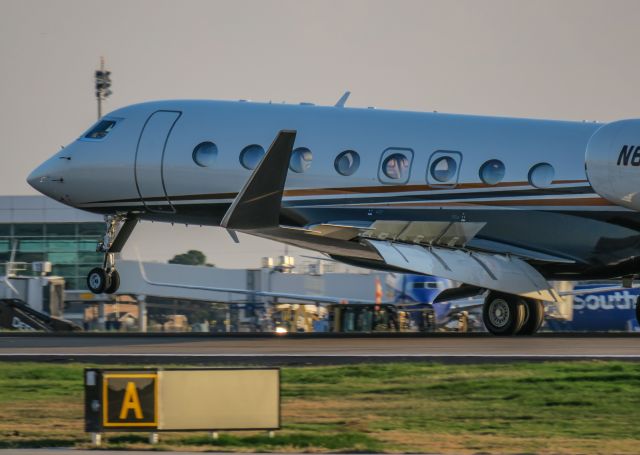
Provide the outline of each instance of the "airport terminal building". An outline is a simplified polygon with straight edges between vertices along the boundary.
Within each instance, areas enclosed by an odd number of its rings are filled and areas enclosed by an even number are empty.
[[[24,264],[27,273],[30,264],[34,262],[49,261],[53,266],[51,273],[65,279],[66,289],[85,289],[86,276],[91,268],[102,265],[102,255],[96,252],[97,241],[102,237],[104,230],[104,223],[101,216],[75,209],[43,196],[0,196],[0,261],[3,269],[0,273],[5,274],[4,264],[9,261],[13,250],[15,250],[15,262]]]
[[[111,309],[115,311],[118,320],[130,318],[140,319],[138,308],[141,303],[151,311],[166,313],[170,310],[179,317],[188,318],[182,329],[194,322],[201,322],[193,313],[215,304],[226,305],[221,330],[251,331],[252,317],[242,317],[256,313],[253,309],[272,307],[272,300],[251,295],[180,288],[171,286],[153,286],[142,276],[141,265],[136,261],[118,260],[122,281],[118,295],[95,295],[87,291],[86,276],[92,268],[102,265],[103,255],[96,252],[97,242],[103,237],[105,226],[102,217],[67,206],[43,196],[0,196],[0,276],[6,274],[7,263],[11,262],[13,271],[19,276],[11,281],[19,291],[18,297],[26,301],[35,308],[51,311],[45,302],[31,302],[32,290],[20,277],[39,274],[32,271],[32,263],[51,262],[50,278],[60,277],[64,278],[64,305],[59,306],[60,312],[52,315],[65,317],[81,325],[89,319],[98,321],[85,327],[89,329],[104,328],[110,316],[106,313]],[[328,295],[348,299],[375,299],[376,280],[384,281],[385,274],[380,272],[350,273],[323,273],[320,266],[298,273],[284,273],[269,260],[262,267],[251,269],[228,269],[179,265],[155,262],[143,264],[146,273],[152,280],[167,283],[178,282],[189,285],[290,293],[304,295]],[[309,314],[299,311],[289,317],[310,326]],[[31,288],[43,288],[42,295],[50,295],[49,290],[42,287],[49,282],[34,278]],[[3,288],[4,298],[16,297],[15,293]],[[165,323],[163,328],[181,322],[172,320]],[[300,309],[317,307],[314,305],[299,305]],[[287,305],[287,299],[280,299],[279,303]]]

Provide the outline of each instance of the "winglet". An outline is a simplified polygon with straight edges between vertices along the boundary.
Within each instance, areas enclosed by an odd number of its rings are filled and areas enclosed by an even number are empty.
[[[335,107],[344,107],[345,104],[351,93],[350,91],[345,91],[345,92],[337,102],[336,101]]]
[[[279,213],[290,160],[297,131],[287,130],[281,130],[265,155],[233,202],[221,221],[221,227],[233,230],[251,230],[279,226]]]

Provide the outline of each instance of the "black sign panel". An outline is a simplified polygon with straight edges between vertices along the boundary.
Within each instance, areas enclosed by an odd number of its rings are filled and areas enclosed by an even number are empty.
[[[158,382],[157,373],[123,373],[104,373],[103,378],[102,415],[103,419],[102,426],[108,428],[124,428],[128,429],[143,428],[148,429],[157,427]]]

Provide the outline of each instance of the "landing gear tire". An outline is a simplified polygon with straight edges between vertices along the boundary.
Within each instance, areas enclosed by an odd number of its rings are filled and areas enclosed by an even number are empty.
[[[526,312],[524,300],[517,296],[495,292],[491,292],[487,297],[483,306],[483,321],[485,326],[490,333],[499,336],[508,336],[516,334],[522,327],[525,321]]]
[[[115,268],[109,276],[109,285],[105,288],[104,293],[109,294],[114,294],[119,289],[120,283],[120,277],[118,272]]]
[[[104,254],[104,259],[103,266],[92,269],[87,276],[87,285],[90,291],[96,294],[100,294],[104,293],[111,294],[116,293],[120,285],[120,276],[116,269],[116,254],[121,251],[138,221],[138,216],[134,214],[129,214],[117,213],[117,214],[105,216],[106,231],[102,240],[98,243],[96,251]]]
[[[87,276],[87,285],[90,291],[95,294],[102,294],[105,290],[111,284],[108,276],[106,272],[103,268],[97,267],[91,270]]]
[[[517,334],[526,336],[535,334],[541,327],[544,321],[544,306],[541,301],[532,299],[524,299],[526,313],[524,322]]]

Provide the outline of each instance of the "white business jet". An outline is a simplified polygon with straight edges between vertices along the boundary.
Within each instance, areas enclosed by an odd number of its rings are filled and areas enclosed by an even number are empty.
[[[295,105],[198,100],[146,102],[113,111],[31,173],[27,181],[39,191],[70,206],[106,215],[106,232],[98,250],[105,253],[104,267],[92,270],[87,279],[90,291],[114,293],[120,284],[113,253],[120,252],[139,219],[225,227],[234,238],[241,232],[313,250],[343,262],[375,269],[431,275],[466,283],[437,299],[458,298],[485,293],[484,322],[490,332],[501,335],[536,333],[542,323],[545,304],[562,298],[547,281],[624,277],[626,285],[640,270],[640,120],[625,120],[608,124],[504,118],[352,108],[344,107],[345,96],[334,106]]]

